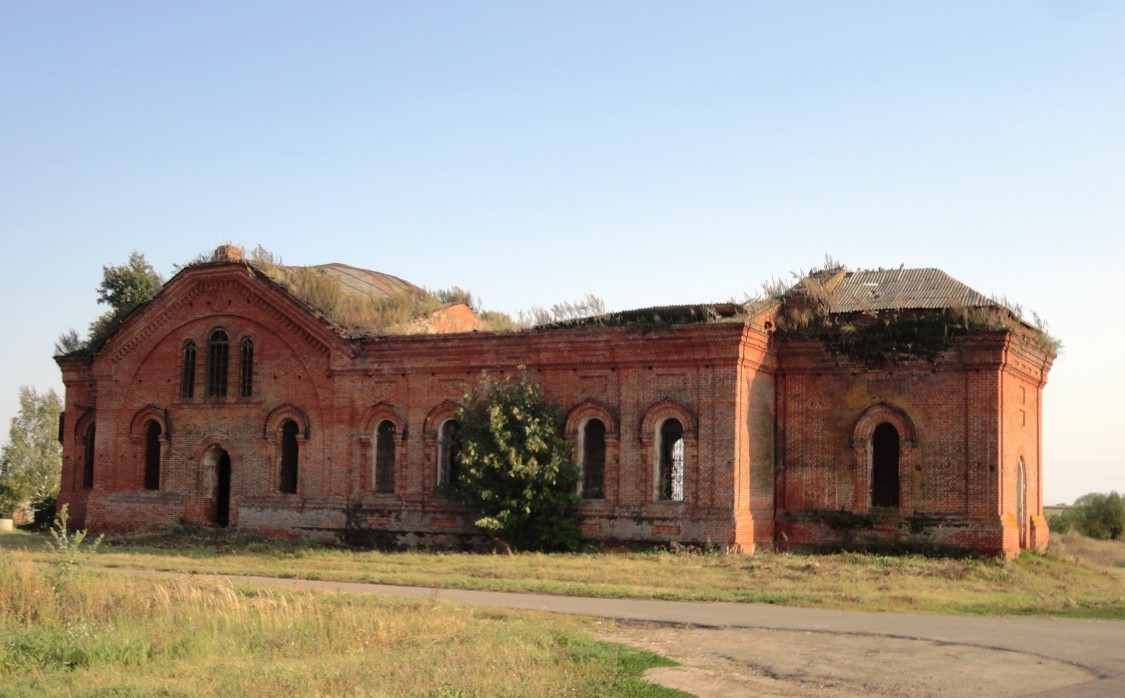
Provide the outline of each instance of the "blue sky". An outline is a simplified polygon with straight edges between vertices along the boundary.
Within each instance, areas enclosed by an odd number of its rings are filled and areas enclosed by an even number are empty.
[[[394,274],[433,289],[456,284],[475,293],[489,309],[512,311],[597,294],[613,309],[740,298],[768,279],[820,264],[827,253],[853,268],[939,267],[985,294],[1002,295],[1043,316],[1065,344],[1045,392],[1046,502],[1069,501],[1089,491],[1125,490],[1125,456],[1109,444],[1125,417],[1121,303],[1125,290],[1125,4],[1114,2],[564,2],[97,3],[0,1],[0,285],[6,338],[0,374],[0,425],[15,415],[19,385],[61,389],[51,345],[68,327],[84,330],[103,309],[95,303],[102,265],[120,263],[138,249],[163,273],[224,242],[265,246],[291,264],[341,262]]]

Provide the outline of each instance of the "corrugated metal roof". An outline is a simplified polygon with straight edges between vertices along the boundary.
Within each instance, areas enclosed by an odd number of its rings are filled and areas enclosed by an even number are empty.
[[[421,290],[416,286],[400,278],[388,274],[362,269],[339,263],[310,266],[309,268],[321,270],[325,273],[336,278],[344,289],[350,292],[370,297],[385,298],[405,292]]]
[[[830,312],[841,313],[896,309],[932,309],[956,307],[977,307],[998,305],[987,297],[953,278],[939,269],[925,268],[848,272],[831,293]]]

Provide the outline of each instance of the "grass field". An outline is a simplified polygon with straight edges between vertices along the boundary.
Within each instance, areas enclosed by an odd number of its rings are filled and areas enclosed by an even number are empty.
[[[80,563],[73,568],[13,550],[0,550],[0,696],[438,696],[679,696],[684,694],[644,683],[639,677],[647,667],[671,664],[657,655],[593,640],[592,621],[468,607],[430,601],[408,601],[367,596],[288,593],[191,578],[155,580]]]
[[[229,532],[189,527],[109,539],[89,561],[100,568],[129,567],[216,574],[247,574],[280,577],[591,596],[776,603],[841,609],[992,614],[1039,614],[1125,619],[1125,541],[1096,541],[1074,536],[1054,536],[1049,555],[1026,554],[1006,565],[992,560],[884,556],[864,554],[809,555],[772,553],[734,555],[662,552],[595,554],[490,554],[362,551],[256,539]],[[33,557],[45,557],[37,538],[25,534],[0,537],[0,546],[28,550]]]
[[[387,553],[261,540],[226,531],[181,528],[109,539],[97,551],[71,555],[49,547],[45,536],[19,533],[0,536],[0,696],[352,695],[361,696],[682,696],[641,680],[644,669],[670,663],[656,655],[595,640],[598,621],[467,607],[445,602],[289,592],[191,577],[147,579],[124,568],[239,574],[614,597],[749,601],[840,608],[958,613],[1031,614],[1125,618],[1125,542],[1094,541],[1075,536],[1055,536],[1050,555],[1025,555],[1012,562],[846,554],[816,556],[766,553],[744,556],[679,552],[550,555],[542,554]]]

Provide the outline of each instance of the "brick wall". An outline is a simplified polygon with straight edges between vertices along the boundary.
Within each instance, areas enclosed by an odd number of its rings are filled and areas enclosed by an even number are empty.
[[[817,341],[779,341],[754,322],[719,322],[649,327],[578,327],[505,334],[478,332],[347,340],[272,283],[238,262],[193,266],[173,279],[155,300],[133,315],[93,358],[60,358],[66,392],[62,501],[70,502],[73,521],[94,530],[128,530],[188,521],[214,524],[219,517],[224,452],[229,458],[229,524],[270,535],[352,539],[383,544],[469,545],[475,536],[470,513],[438,494],[438,429],[484,372],[502,376],[526,367],[568,416],[567,433],[575,441],[581,421],[595,415],[607,426],[604,498],[581,504],[583,536],[593,541],[709,544],[747,552],[775,545],[838,545],[859,534],[886,539],[912,535],[1001,555],[1047,543],[1041,498],[1040,406],[1049,360],[1019,342],[1016,333],[981,334],[960,340],[935,360],[873,369],[830,353]],[[895,424],[903,438],[899,508],[871,511],[870,430],[883,420]],[[657,484],[659,427],[669,417],[685,427],[684,501],[660,501]],[[219,327],[230,337],[228,396],[207,397],[205,387],[208,336]],[[385,419],[395,425],[394,493],[374,492],[375,428]],[[299,475],[296,494],[280,492],[281,428],[286,419],[298,424]],[[145,425],[151,419],[161,425],[159,490],[144,489]],[[238,345],[245,336],[254,342],[253,395],[238,397]],[[194,396],[179,396],[184,341],[198,347]],[[94,487],[83,488],[84,427],[97,423]]]

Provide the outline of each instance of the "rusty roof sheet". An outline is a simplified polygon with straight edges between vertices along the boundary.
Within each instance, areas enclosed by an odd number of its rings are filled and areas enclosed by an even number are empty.
[[[369,297],[385,298],[400,294],[404,292],[422,290],[416,286],[400,278],[388,274],[362,269],[339,263],[310,266],[311,269],[317,269],[337,279],[346,291]]]
[[[891,270],[857,271],[848,272],[833,290],[830,302],[831,311],[837,313],[859,312],[873,310],[908,309],[928,309],[993,306],[998,304],[938,269],[931,268],[915,269],[900,269]]]

